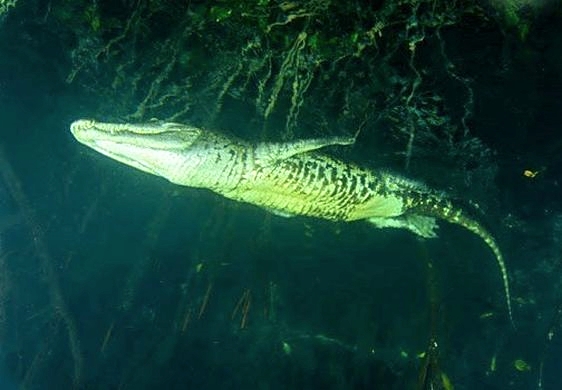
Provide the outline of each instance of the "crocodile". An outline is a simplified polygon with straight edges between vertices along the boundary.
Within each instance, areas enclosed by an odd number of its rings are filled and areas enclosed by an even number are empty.
[[[465,207],[459,207],[458,201],[444,193],[430,188],[420,183],[386,171],[369,169],[334,158],[317,150],[334,145],[352,145],[355,141],[354,137],[334,137],[298,140],[278,143],[272,142],[253,143],[190,125],[153,120],[147,123],[135,124],[105,123],[82,118],[72,123],[70,129],[77,141],[111,158],[145,172],[165,178],[178,185],[208,189],[230,199],[255,205],[282,216],[302,215],[336,221],[349,221],[364,220],[380,228],[390,227],[407,229],[422,237],[436,237],[437,219],[464,227],[481,238],[494,254],[501,273],[509,318],[513,322],[508,274],[502,253],[494,237]]]

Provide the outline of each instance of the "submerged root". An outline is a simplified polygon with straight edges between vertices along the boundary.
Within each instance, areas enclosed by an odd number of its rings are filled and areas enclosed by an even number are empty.
[[[65,326],[72,358],[74,363],[73,374],[73,385],[78,388],[81,382],[83,369],[83,359],[75,321],[67,306],[60,288],[53,259],[51,257],[48,250],[42,228],[38,223],[36,215],[23,191],[21,184],[6,157],[4,152],[0,148],[0,173],[4,180],[12,197],[19,207],[32,236],[34,249],[37,256],[40,261],[40,266],[45,273],[51,305],[55,314],[62,319]]]

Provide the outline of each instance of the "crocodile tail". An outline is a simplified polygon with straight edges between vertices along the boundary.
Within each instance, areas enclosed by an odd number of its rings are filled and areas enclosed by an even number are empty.
[[[504,290],[509,318],[512,324],[514,324],[513,320],[510,289],[508,274],[503,255],[495,239],[489,231],[474,217],[470,215],[465,207],[461,207],[453,202],[450,198],[436,193],[413,202],[414,206],[411,210],[423,215],[432,216],[463,227],[480,237],[488,246],[492,251],[496,258],[497,263],[500,269]]]

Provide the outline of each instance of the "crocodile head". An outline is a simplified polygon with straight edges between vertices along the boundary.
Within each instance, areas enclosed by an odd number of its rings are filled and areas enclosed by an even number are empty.
[[[126,124],[104,123],[88,120],[77,120],[71,124],[70,129],[75,138],[81,143],[115,160],[149,173],[164,177],[170,177],[185,158],[186,152],[201,135],[201,129],[181,124],[155,121],[143,124]]]

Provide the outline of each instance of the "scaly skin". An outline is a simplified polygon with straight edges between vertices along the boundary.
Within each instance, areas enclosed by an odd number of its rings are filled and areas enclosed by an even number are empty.
[[[314,151],[327,146],[352,144],[355,139],[339,137],[305,140],[283,143],[261,143],[254,145],[237,139],[183,124],[155,122],[143,124],[124,124],[102,123],[89,120],[78,120],[71,125],[71,131],[78,141],[112,158],[141,170],[166,178],[175,184],[209,189],[231,199],[256,205],[280,215],[303,215],[337,221],[365,220],[379,227],[394,227],[408,229],[424,237],[435,237],[435,217],[462,226],[482,238],[494,253],[502,275],[509,316],[512,320],[512,312],[507,272],[501,251],[492,235],[476,220],[444,194],[430,189],[416,182],[382,171],[375,171],[341,161]]]

